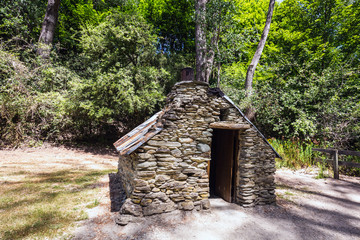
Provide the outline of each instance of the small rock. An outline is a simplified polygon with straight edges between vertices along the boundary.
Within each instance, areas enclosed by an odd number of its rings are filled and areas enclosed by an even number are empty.
[[[201,200],[201,203],[202,209],[210,209],[210,201],[207,199],[203,199],[205,200]]]
[[[174,177],[175,180],[182,181],[186,180],[188,177],[188,176],[182,173],[179,174],[175,176]]]
[[[156,166],[156,162],[152,162],[146,161],[148,162],[141,163],[137,165],[137,167],[142,169],[143,168],[155,167]]]
[[[201,143],[197,145],[197,149],[202,152],[209,152],[211,150],[210,146],[206,144],[201,144]]]
[[[177,148],[175,148],[175,149],[171,151],[171,154],[175,157],[181,157],[182,156],[182,152]]]
[[[139,152],[138,157],[144,159],[149,159],[151,156],[151,154],[147,153],[140,153]]]
[[[193,139],[191,138],[179,138],[179,142],[182,143],[189,143],[193,142]]]
[[[191,160],[199,163],[208,161],[209,160],[211,159],[200,157],[190,157]]]
[[[150,140],[146,143],[151,146],[164,147],[174,148],[182,146],[181,145],[181,143],[177,142],[170,142],[162,141]]]
[[[181,202],[181,206],[183,210],[190,211],[194,209],[194,203],[192,201],[189,201],[185,202]]]
[[[152,203],[152,199],[142,199],[140,203],[142,207],[143,206],[147,206],[151,204]]]
[[[144,207],[144,215],[147,216],[160,213],[167,212],[175,210],[175,208],[174,203],[170,201],[171,202],[165,203],[153,203],[146,207]]]
[[[127,225],[129,222],[133,222],[134,221],[134,217],[131,215],[118,214],[120,215],[116,216],[114,220],[116,224],[123,226]]]
[[[125,203],[122,206],[120,210],[120,213],[124,214],[128,214],[136,216],[141,216],[142,210],[141,206],[137,205],[139,204],[134,204],[132,200],[131,202],[131,199],[126,199]]]
[[[153,190],[151,191],[155,193],[160,191],[160,189],[155,187],[156,188],[151,189]]]

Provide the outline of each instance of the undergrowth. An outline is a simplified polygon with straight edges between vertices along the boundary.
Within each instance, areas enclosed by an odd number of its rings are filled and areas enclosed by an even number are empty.
[[[312,166],[316,166],[319,170],[317,178],[325,178],[330,176],[329,169],[331,173],[333,171],[331,163],[325,162],[332,157],[328,154],[319,152],[311,150],[314,148],[323,148],[325,149],[330,147],[323,145],[317,145],[311,142],[303,142],[292,140],[287,140],[269,139],[270,143],[283,159],[277,158],[276,161],[276,167],[278,168],[285,167],[289,168],[294,169],[304,168]],[[360,169],[358,168],[342,166],[339,166],[339,173],[346,175],[353,176],[360,176]],[[360,158],[352,156],[339,155],[339,161],[349,161],[356,162],[360,163]]]
[[[286,140],[270,139],[269,141],[282,158],[283,159],[277,159],[276,163],[276,167],[279,168],[283,167],[294,168],[294,169],[306,167],[314,165],[314,157],[319,154],[313,152],[311,148],[319,147],[310,142],[304,143],[297,141]]]

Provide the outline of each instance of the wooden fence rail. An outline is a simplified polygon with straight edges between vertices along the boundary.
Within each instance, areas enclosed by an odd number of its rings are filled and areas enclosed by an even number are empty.
[[[346,166],[360,168],[360,163],[353,162],[339,161],[338,159],[338,155],[347,155],[356,156],[360,157],[360,152],[354,151],[345,150],[331,149],[322,149],[314,148],[311,150],[315,151],[327,153],[331,154],[333,160],[326,160],[333,163],[334,175],[335,180],[336,179],[339,179],[339,171],[338,166]]]

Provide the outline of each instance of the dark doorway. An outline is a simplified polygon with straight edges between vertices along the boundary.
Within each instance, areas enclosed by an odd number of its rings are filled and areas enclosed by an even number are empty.
[[[211,151],[210,172],[210,196],[218,196],[229,202],[233,201],[236,171],[235,170],[237,167],[237,163],[236,159],[238,154],[238,131],[234,130],[214,129],[213,134]]]

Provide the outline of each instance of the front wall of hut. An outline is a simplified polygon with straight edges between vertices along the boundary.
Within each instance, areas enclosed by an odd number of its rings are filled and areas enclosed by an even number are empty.
[[[211,160],[211,150],[213,131],[209,125],[215,122],[223,121],[237,123],[248,124],[235,107],[222,98],[208,93],[209,88],[207,84],[196,82],[180,82],[174,86],[173,90],[168,96],[164,114],[162,118],[164,129],[145,143],[129,156],[120,158],[119,165],[119,173],[127,191],[127,200],[122,208],[122,213],[136,215],[150,215],[180,209],[180,210],[207,209],[211,206],[208,200],[210,195],[208,165]],[[243,206],[271,203],[275,201],[274,188],[275,156],[272,150],[255,129],[251,128],[236,131],[238,153],[233,176],[235,180],[232,192],[232,201]]]

